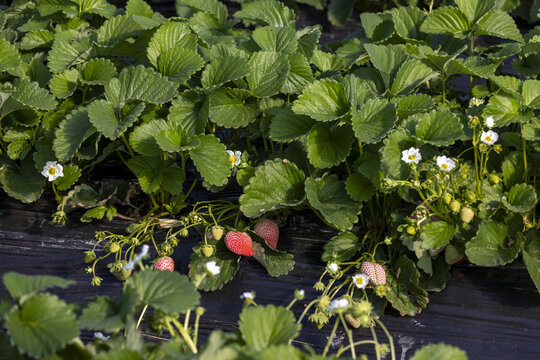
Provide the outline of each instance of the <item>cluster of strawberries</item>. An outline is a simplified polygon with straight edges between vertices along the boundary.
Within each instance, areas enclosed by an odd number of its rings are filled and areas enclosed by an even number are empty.
[[[247,256],[253,256],[253,246],[252,239],[246,232],[230,231],[226,235],[224,240],[228,249],[237,254]],[[275,222],[266,218],[255,224],[254,231],[257,235],[264,239],[272,249],[276,249],[279,237],[279,227]],[[154,264],[154,269],[162,271],[174,271],[174,260],[167,256],[165,256],[158,259]]]

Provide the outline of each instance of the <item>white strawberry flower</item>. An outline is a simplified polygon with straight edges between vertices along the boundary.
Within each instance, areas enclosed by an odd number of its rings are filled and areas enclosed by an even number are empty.
[[[456,165],[455,161],[445,156],[438,156],[436,160],[437,164],[442,171],[448,172],[454,169]]]
[[[110,338],[110,336],[106,336],[101,332],[95,332],[94,335],[95,338],[98,339],[105,341],[109,340]]]
[[[488,116],[485,120],[485,123],[488,128],[492,128],[494,125],[494,118],[492,116]]]
[[[220,272],[221,267],[216,264],[216,261],[210,261],[205,264],[206,269],[210,274],[214,276],[219,274]]]
[[[244,292],[240,297],[241,299],[248,300],[253,300],[254,298],[254,293],[252,292]]]
[[[488,145],[493,145],[498,139],[498,134],[495,132],[491,130],[486,131],[488,132],[482,132],[481,135],[480,140],[484,143]]]
[[[241,157],[242,153],[239,151],[235,151],[227,150],[227,152],[229,155],[229,160],[231,163],[231,165],[232,167],[237,166],[239,165],[241,161]]]
[[[349,306],[349,302],[347,299],[343,298],[339,299],[333,300],[327,308],[327,310],[332,311],[346,310]]]
[[[369,282],[369,275],[359,273],[352,276],[352,281],[355,285],[358,288],[362,289],[366,288],[366,287]]]
[[[41,174],[49,179],[47,180],[51,182],[53,181],[59,177],[63,177],[64,176],[63,171],[63,166],[56,161],[48,161],[43,168]]]
[[[335,263],[330,263],[328,266],[328,270],[333,273],[337,272],[339,268],[337,264]]]
[[[412,147],[407,150],[403,150],[402,153],[402,160],[406,163],[413,163],[418,164],[422,157],[420,151],[416,148]]]

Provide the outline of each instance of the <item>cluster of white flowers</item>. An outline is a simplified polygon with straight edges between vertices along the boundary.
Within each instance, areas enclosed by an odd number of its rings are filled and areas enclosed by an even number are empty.
[[[215,276],[219,274],[220,272],[221,267],[216,264],[216,261],[210,261],[205,264],[206,269],[211,275]]]
[[[124,264],[123,270],[125,271],[129,270],[133,270],[133,269],[137,262],[141,261],[148,253],[149,249],[149,245],[145,244],[142,246],[141,253],[138,255],[131,261],[125,265]]]
[[[449,172],[455,168],[456,164],[453,160],[445,156],[438,156],[436,160],[436,162],[439,167],[442,171]]]
[[[49,179],[47,180],[51,182],[58,178],[64,176],[63,171],[63,166],[56,161],[48,161],[45,165],[41,173],[41,174]]]
[[[227,150],[227,152],[229,155],[229,160],[231,163],[231,165],[232,167],[237,166],[239,165],[241,161],[241,157],[242,153],[239,151],[235,151]]]
[[[347,299],[343,298],[339,299],[337,299],[332,301],[328,307],[327,305],[327,310],[331,311],[342,310],[347,309],[349,306],[349,302]]]
[[[480,138],[480,140],[484,143],[488,145],[493,145],[498,139],[498,134],[495,132],[491,130],[486,131],[488,132],[482,132]]]
[[[403,150],[402,153],[402,160],[406,163],[413,163],[418,164],[422,157],[420,151],[416,148],[412,147],[407,150]]]
[[[362,289],[366,288],[366,287],[369,282],[369,276],[365,274],[361,273],[359,273],[352,276],[352,281],[355,285],[358,288]]]

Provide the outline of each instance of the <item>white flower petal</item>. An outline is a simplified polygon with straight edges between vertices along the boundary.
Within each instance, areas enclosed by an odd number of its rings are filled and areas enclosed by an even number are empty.
[[[492,128],[494,125],[494,118],[492,116],[488,116],[485,120],[485,123],[488,128]]]
[[[445,156],[438,156],[436,160],[438,167],[443,171],[448,172],[454,169],[456,165],[455,161]]]
[[[337,272],[339,268],[337,264],[335,263],[330,263],[328,266],[328,270],[331,272]]]
[[[420,151],[416,148],[412,147],[407,150],[403,150],[402,153],[402,158],[400,159],[406,163],[413,163],[418,164],[422,157]]]
[[[495,132],[491,130],[487,130],[489,131],[483,132],[481,133],[480,140],[484,143],[488,145],[493,145],[498,139],[498,134]]]

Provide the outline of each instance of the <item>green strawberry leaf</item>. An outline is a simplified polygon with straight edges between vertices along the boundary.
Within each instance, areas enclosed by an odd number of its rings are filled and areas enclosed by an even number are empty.
[[[246,344],[257,351],[261,351],[272,345],[287,345],[289,341],[297,337],[300,331],[301,325],[296,323],[296,320],[292,312],[282,307],[277,307],[273,305],[264,305],[266,306],[249,307],[245,307],[239,316],[239,329]]]
[[[144,109],[145,105],[144,103],[132,104],[125,105],[120,109],[116,108],[111,104],[105,100],[96,100],[88,106],[88,114],[90,121],[96,128],[96,129],[106,137],[112,140],[116,139],[125,132],[128,128],[132,126]]]
[[[13,299],[17,300],[25,297],[29,297],[39,292],[55,287],[66,288],[74,283],[74,281],[64,279],[60,277],[45,275],[35,275],[31,276],[13,272],[9,272],[3,275],[2,280],[5,287]]]
[[[250,97],[250,92],[246,90],[240,89],[223,88],[213,93],[209,96],[209,116],[210,120],[220,126],[228,128],[243,128],[254,121],[258,113],[257,104],[247,99]]]
[[[465,352],[459,348],[441,343],[438,344],[432,344],[426,345],[421,348],[415,352],[413,356],[410,360],[429,360],[433,359],[444,360],[469,360]]]
[[[62,349],[71,341],[75,339],[79,336],[79,330],[76,318],[72,308],[55,295],[49,294],[40,294],[32,297],[23,303],[20,308],[14,307],[12,311],[7,314],[5,325],[12,342],[23,353],[35,358],[43,358],[53,354]]]
[[[266,27],[261,27],[257,28],[253,31],[252,38],[263,51],[271,51],[286,54],[290,54],[296,52],[298,43],[295,30],[290,27],[275,27],[270,26]]]
[[[128,1],[125,8],[126,12],[126,14],[133,15],[142,16],[146,17],[151,18],[153,17],[154,13],[150,5],[148,4],[143,0],[128,0]]]
[[[196,139],[200,141],[200,146],[194,148],[190,150],[190,156],[195,166],[201,175],[210,185],[221,186],[226,184],[231,173],[231,164],[229,161],[229,156],[225,145],[221,143],[219,139],[212,135],[199,135],[192,138],[190,141],[194,141]]]
[[[459,38],[464,38],[471,30],[471,23],[465,14],[456,7],[447,6],[443,6],[436,9],[431,13],[427,17],[419,29],[423,32],[435,34],[444,34],[453,36]]]
[[[428,301],[428,294],[423,288],[419,286],[420,273],[412,260],[403,255],[394,264],[392,273],[387,272],[387,298],[393,308],[399,311],[402,316],[413,316],[421,312],[422,308],[426,308]]]
[[[423,83],[437,75],[432,69],[419,60],[415,59],[411,59],[403,63],[400,67],[392,83],[390,91],[392,95],[405,95],[409,94],[419,87]]]
[[[203,1],[195,0],[178,0],[175,4],[180,5],[187,6],[196,10],[202,11],[206,13],[210,14],[218,21],[221,26],[225,25],[228,16],[227,7],[223,3],[218,0],[207,0]]]
[[[270,139],[280,142],[290,142],[296,140],[305,135],[309,132],[315,123],[315,120],[305,115],[296,115],[290,108],[287,107],[281,108],[273,118],[270,127]]]
[[[483,111],[483,115],[485,118],[492,116],[494,120],[495,127],[502,127],[517,122],[527,122],[530,118],[522,115],[519,102],[518,100],[512,97],[504,95],[494,95],[489,101],[489,102],[485,107]]]
[[[251,93],[257,97],[267,97],[275,95],[280,91],[288,77],[290,67],[289,62],[286,56],[276,52],[268,51],[259,51],[252,56],[250,60],[250,71],[246,77]]]
[[[466,245],[465,253],[469,261],[477,265],[484,266],[495,266],[504,265],[513,261],[518,255],[521,248],[521,237],[516,237],[512,242],[507,241],[507,227],[505,224],[493,221],[483,221],[480,225],[476,234]]]
[[[21,60],[19,52],[16,46],[11,44],[9,41],[4,40],[0,40],[0,72],[8,70],[15,69],[21,64]]]
[[[306,59],[310,60],[317,46],[318,41],[321,35],[321,25],[315,25],[313,26],[308,26],[298,31],[297,30],[298,46],[298,52],[306,57]]]
[[[524,139],[532,141],[536,141],[540,140],[540,119],[536,117],[531,120],[531,122],[523,125],[521,134]]]
[[[51,79],[49,85],[52,94],[59,98],[63,99],[69,97],[73,94],[76,89],[78,82],[79,76],[79,72],[75,69],[71,69],[60,73],[55,74]]]
[[[344,69],[346,64],[343,58],[331,53],[322,51],[317,49],[315,49],[310,60],[320,71],[325,72],[336,71],[340,71]]]
[[[390,11],[392,15],[393,24],[396,32],[399,36],[405,39],[417,40],[421,40],[425,37],[420,31],[420,27],[426,17],[426,13],[417,7],[409,6],[411,7],[399,7],[391,9]]]
[[[0,171],[0,182],[2,185],[4,191],[10,196],[24,203],[30,203],[39,199],[45,187],[46,180],[34,166],[34,162],[31,156],[27,156],[24,160],[22,160],[19,166],[16,166],[14,162],[4,162],[1,170]]]
[[[114,64],[108,59],[98,58],[94,58],[83,64],[80,68],[80,79],[83,84],[92,85],[104,85],[108,83],[110,79],[116,76],[116,68]]]
[[[145,193],[150,194],[155,192],[161,188],[172,194],[180,194],[182,191],[182,186],[185,179],[185,175],[181,168],[176,163],[173,159],[163,160],[162,157],[151,157],[138,155],[128,160],[128,165],[130,169],[138,178],[141,188]]]
[[[414,114],[426,112],[434,108],[435,104],[433,99],[431,96],[424,94],[414,94],[402,98],[397,100],[397,114],[400,119],[404,119]]]
[[[514,21],[508,12],[500,10],[492,10],[480,19],[479,19],[475,33],[477,35],[487,35],[512,40],[523,43],[524,41],[522,36]]]
[[[105,21],[101,27],[96,31],[97,39],[97,44],[104,47],[113,47],[122,40],[136,36],[143,32],[144,28],[136,21],[134,16],[128,15],[122,15],[113,17]]]
[[[260,216],[266,212],[297,205],[305,200],[304,184],[305,175],[295,164],[286,160],[276,159],[273,161],[267,161],[262,165],[256,168],[255,173],[249,180],[249,184],[244,189],[244,193],[239,197],[240,209],[244,215],[251,218]]]
[[[177,124],[168,124],[168,127],[158,132],[155,137],[156,142],[163,151],[170,152],[180,152],[190,150],[195,148],[201,145],[200,139],[194,138],[188,138],[181,126]]]
[[[385,99],[370,99],[365,102],[359,110],[353,108],[352,113],[352,126],[357,139],[362,142],[367,143],[377,143],[393,128],[396,120],[396,107],[394,103],[390,103]]]
[[[330,168],[339,164],[344,161],[350,152],[353,141],[353,137],[351,129],[349,125],[345,125],[333,128],[324,123],[318,123],[313,127],[308,135],[307,142],[307,155],[311,164],[318,168]]]
[[[265,240],[253,232],[248,232],[253,241],[253,256],[268,272],[268,274],[275,277],[287,274],[294,269],[295,264],[293,255],[272,248],[267,244]]]
[[[341,262],[346,261],[353,257],[361,248],[361,244],[360,241],[356,235],[350,232],[346,232],[339,235],[332,237],[324,246],[324,251],[320,259],[325,262]]]
[[[165,313],[178,315],[195,308],[199,303],[200,295],[191,281],[189,281],[188,277],[177,272],[162,271],[151,269],[134,273],[124,284],[124,291],[129,287],[134,288],[139,296],[140,305],[148,305],[156,309],[164,311]]]
[[[157,143],[156,138],[160,131],[168,129],[169,125],[162,119],[156,119],[151,121],[143,123],[140,125],[134,128],[129,137],[129,145],[139,154],[147,156],[155,156],[162,155],[163,151]]]
[[[170,79],[180,83],[184,83],[193,75],[205,65],[204,61],[201,56],[192,50],[180,48],[172,48],[160,54],[157,66],[157,70],[163,75],[168,76]]]
[[[159,60],[163,53],[171,49],[180,49],[196,51],[197,47],[197,36],[194,34],[186,23],[174,21],[169,21],[158,28],[148,43],[147,54],[151,64],[158,68]]]
[[[538,290],[540,291],[540,238],[537,230],[532,229],[525,232],[525,241],[523,249],[523,259],[529,273]]]
[[[52,73],[62,72],[72,66],[74,66],[84,62],[89,58],[92,53],[92,45],[89,41],[67,42],[69,41],[56,40],[53,44],[48,57],[48,66]]]
[[[198,289],[205,291],[214,291],[222,288],[224,284],[232,280],[239,268],[239,263],[241,256],[230,251],[226,246],[224,240],[218,241],[211,239],[206,242],[210,245],[215,246],[215,250],[211,257],[207,257],[202,254],[201,247],[205,244],[202,241],[198,246],[194,247],[190,258],[189,273],[192,279],[200,278],[207,272],[206,263],[210,261],[215,261],[216,265],[220,267],[220,271],[218,275],[206,275],[198,286]]]
[[[434,250],[448,244],[453,237],[455,232],[454,226],[444,221],[436,221],[428,224],[424,229],[420,235],[420,239],[422,240],[422,247],[425,249],[430,249]]]
[[[529,79],[523,82],[523,87],[522,91],[523,95],[523,101],[524,105],[530,108],[535,109],[540,109],[540,81],[538,80]]]
[[[290,69],[287,77],[280,92],[287,94],[298,94],[307,86],[312,83],[314,78],[312,70],[308,60],[304,55],[297,53],[289,54],[288,58]]]
[[[52,95],[46,90],[40,87],[37,82],[32,82],[26,78],[22,80],[18,79],[13,82],[15,91],[11,95],[11,99],[27,107],[39,110],[51,110],[56,109],[57,103],[53,95]]]
[[[354,9],[355,5],[355,1],[343,0],[330,0],[328,7],[328,18],[330,22],[334,25],[342,25],[346,23],[351,15]]]
[[[318,121],[329,121],[337,119],[346,114],[350,108],[350,104],[347,99],[343,85],[334,80],[326,79],[321,80],[317,80],[305,88],[302,93],[294,103],[292,109],[295,113],[309,116]]]
[[[345,182],[338,179],[337,175],[330,175],[326,174],[321,178],[316,178],[310,177],[305,180],[305,189],[308,201],[313,208],[319,211],[324,219],[334,227],[342,231],[350,230],[358,220],[358,215],[361,211],[362,205],[349,197],[345,188]]]
[[[231,56],[226,57],[222,57],[212,60],[204,69],[201,76],[201,84],[206,88],[216,87],[231,81],[239,79],[245,76],[249,73],[249,64],[247,60],[241,57]]]
[[[454,144],[463,134],[463,126],[457,115],[448,111],[436,110],[423,115],[416,125],[415,132],[415,136],[430,144],[438,146],[446,146]]]
[[[537,195],[533,186],[527,184],[521,183],[513,186],[509,191],[507,197],[503,197],[502,202],[508,209],[514,212],[521,213],[525,213],[534,208],[537,202]]]
[[[411,147],[417,147],[417,141],[410,135],[408,131],[402,128],[391,131],[388,137],[383,140],[384,146],[379,150],[382,156],[381,161],[381,169],[386,176],[395,179],[403,179],[407,178],[410,172],[410,166],[401,160],[403,150],[409,149]]]
[[[280,27],[295,26],[295,14],[293,10],[287,7],[283,3],[273,0],[261,0],[256,2],[244,3],[241,10],[235,13],[234,17],[246,20],[250,20],[266,25]]]
[[[67,190],[76,183],[81,175],[81,171],[77,165],[72,164],[68,164],[63,166],[63,176],[56,179],[54,183],[59,191],[63,191]]]
[[[118,77],[110,80],[105,86],[105,95],[108,101],[114,105],[120,107],[124,105],[130,100],[139,100],[158,105],[172,100],[177,95],[177,85],[153,70],[140,65],[135,67],[128,67],[123,70]]]
[[[402,46],[396,45],[388,45],[388,46],[369,44],[365,44],[364,46],[370,58],[370,60],[374,67],[379,70],[384,82],[387,88],[392,83],[402,65],[407,59],[407,55]]]
[[[375,188],[372,181],[365,176],[361,174],[356,173],[349,176],[346,181],[346,190],[350,197],[354,200],[359,202],[368,201],[374,194]]]
[[[93,134],[96,130],[93,128],[89,118],[87,108],[83,108],[79,107],[64,118],[60,123],[55,132],[55,138],[53,144],[54,151],[59,161],[63,162],[69,160],[77,151],[83,142]]]

